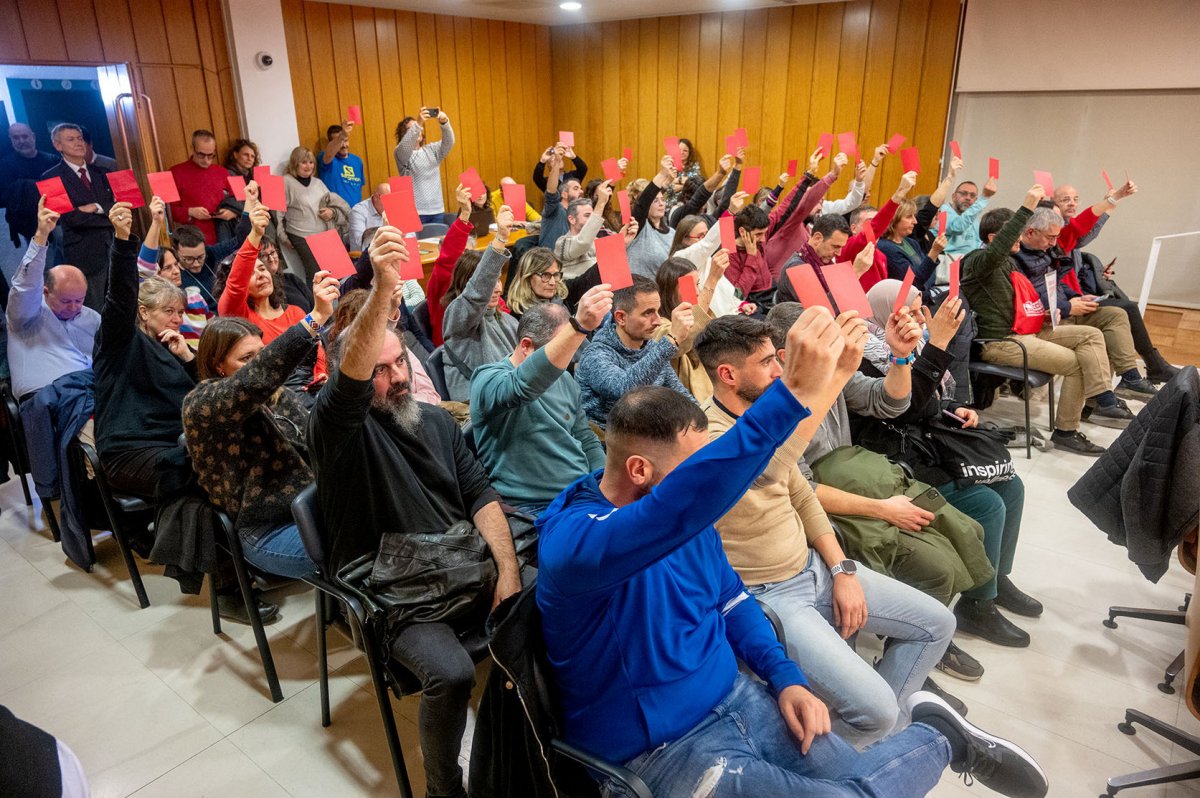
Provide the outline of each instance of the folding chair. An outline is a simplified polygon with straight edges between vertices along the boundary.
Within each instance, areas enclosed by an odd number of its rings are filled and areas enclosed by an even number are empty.
[[[1025,387],[1023,394],[1025,417],[1026,441],[1026,457],[1031,460],[1031,443],[1032,435],[1030,401],[1031,390],[1047,384],[1048,390],[1050,432],[1055,429],[1055,406],[1054,379],[1055,375],[1029,368],[1027,348],[1018,340],[1011,338],[1000,339],[992,338],[976,338],[972,347],[972,356],[968,368],[971,373],[993,376],[1022,382]],[[977,355],[982,344],[1002,341],[1012,343],[1020,348],[1022,355],[1022,367],[998,365],[984,361]]]
[[[444,355],[444,350],[443,346],[438,346],[430,354],[426,364],[428,376],[443,400],[449,400],[450,396],[445,376]]]
[[[27,442],[25,436],[17,402],[11,393],[11,386],[7,383],[0,383],[0,396],[3,400],[0,404],[0,422],[8,432],[14,471],[20,482],[26,506],[33,507],[32,497],[27,478],[31,473],[31,468]],[[54,542],[61,542],[61,532],[57,518],[48,500],[43,500],[42,506]]]

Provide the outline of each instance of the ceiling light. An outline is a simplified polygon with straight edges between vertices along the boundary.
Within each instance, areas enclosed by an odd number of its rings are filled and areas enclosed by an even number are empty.
[[[573,0],[567,0],[569,1],[560,3],[560,9],[568,11],[578,11],[582,9],[582,4]]]

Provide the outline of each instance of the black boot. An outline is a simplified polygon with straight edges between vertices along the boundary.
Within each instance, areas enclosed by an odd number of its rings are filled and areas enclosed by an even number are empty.
[[[1146,363],[1147,372],[1146,379],[1153,383],[1162,383],[1167,382],[1178,373],[1180,369],[1170,364],[1161,354],[1157,349],[1153,349],[1150,356],[1144,358]]]
[[[1039,617],[1043,612],[1043,606],[1040,602],[1016,588],[1008,576],[999,576],[997,583],[997,595],[995,602],[999,607],[1019,615],[1032,618]]]
[[[232,622],[249,625],[250,619],[246,606],[240,593],[219,594],[217,598],[219,614],[221,618]],[[264,601],[259,596],[255,596],[256,607],[263,624],[269,624],[277,618],[279,611],[278,605]]]
[[[975,635],[995,644],[1010,647],[1028,647],[1031,641],[1028,634],[1013,624],[1000,613],[992,600],[979,600],[961,597],[954,610],[957,621],[957,631]]]

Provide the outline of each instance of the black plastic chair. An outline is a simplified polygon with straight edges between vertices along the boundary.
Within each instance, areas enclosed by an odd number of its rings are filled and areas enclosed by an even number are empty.
[[[224,535],[217,538],[216,545],[231,556],[242,599],[246,607],[273,703],[279,703],[283,698],[272,654],[260,614],[257,610],[249,564],[245,560],[238,535],[231,520],[226,513],[212,505],[212,510]],[[209,575],[209,593],[214,635],[222,635],[217,593],[213,577]]]
[[[432,341],[433,337],[432,332],[432,325],[428,305],[428,300],[423,300],[415,305],[411,310],[411,314],[415,325],[423,334],[426,339]]]
[[[15,473],[21,484],[26,506],[33,507],[32,497],[27,478],[31,473],[31,468],[27,441],[25,437],[17,400],[11,395],[11,386],[7,383],[0,383],[0,396],[3,400],[0,404],[0,422],[8,432],[10,448],[13,458],[12,465]],[[61,532],[57,518],[48,500],[42,500],[42,506],[54,542],[61,542]]]
[[[1027,348],[1019,341],[1013,338],[976,338],[972,347],[972,357],[968,367],[971,373],[998,377],[1023,383],[1025,388],[1023,392],[1026,436],[1026,457],[1031,460],[1031,443],[1032,435],[1030,401],[1032,389],[1047,385],[1049,404],[1049,424],[1051,433],[1055,428],[1055,406],[1054,379],[1055,375],[1029,368]],[[1007,341],[1019,347],[1022,353],[1022,367],[999,365],[983,361],[976,355],[981,344]]]
[[[124,558],[140,607],[144,609],[150,605],[130,544],[126,526],[133,516],[147,516],[153,508],[142,498],[112,492],[96,451],[90,444],[75,440],[68,447],[70,472],[90,525],[94,528],[108,528],[112,533]],[[87,538],[89,552],[95,560],[91,534]],[[99,508],[88,486],[93,486],[98,497]],[[89,469],[93,476],[89,479]]]
[[[438,346],[430,354],[426,364],[428,376],[443,400],[450,400],[450,395],[445,375],[444,350],[443,346]]]
[[[479,456],[472,423],[468,420],[466,424],[461,428],[461,432],[464,438],[466,444],[469,450],[475,457]]]
[[[1110,606],[1108,613],[1108,618],[1101,623],[1109,629],[1117,629],[1118,625],[1115,620],[1119,616],[1151,621],[1182,625],[1186,624],[1186,613],[1192,597],[1192,593],[1186,593],[1183,604],[1176,610],[1163,610],[1152,608],[1138,608],[1122,606]],[[1164,670],[1164,680],[1156,686],[1161,693],[1172,694],[1176,693],[1173,683],[1183,668],[1186,651],[1181,651]]]

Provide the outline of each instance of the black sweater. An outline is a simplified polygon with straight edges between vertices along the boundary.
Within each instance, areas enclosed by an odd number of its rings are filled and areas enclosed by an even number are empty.
[[[94,352],[95,392],[96,396],[95,419],[97,450],[100,455],[149,447],[175,445],[182,431],[181,409],[184,399],[196,384],[195,359],[185,365],[163,345],[137,328],[138,286],[137,256],[141,242],[132,235],[128,240],[114,240],[110,255],[110,275]]]

